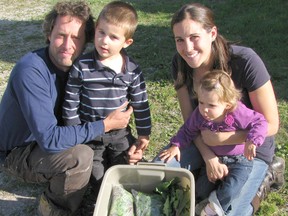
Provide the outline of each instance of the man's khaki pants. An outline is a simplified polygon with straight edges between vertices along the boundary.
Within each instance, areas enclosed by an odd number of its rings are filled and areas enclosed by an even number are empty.
[[[22,179],[27,182],[42,183],[48,183],[48,186],[44,192],[47,198],[51,200],[56,205],[64,209],[74,212],[77,210],[81,202],[90,178],[91,174],[93,159],[93,150],[88,146],[80,144],[59,153],[47,153],[40,149],[37,143],[33,142],[27,146],[13,149],[7,156],[5,160],[5,170]]]

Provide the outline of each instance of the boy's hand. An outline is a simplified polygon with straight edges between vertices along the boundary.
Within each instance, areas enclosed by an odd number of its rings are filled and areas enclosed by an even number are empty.
[[[133,165],[139,162],[143,157],[143,153],[142,149],[137,149],[137,146],[136,145],[132,145],[129,150],[127,154],[128,154],[128,163],[131,165]]]
[[[244,156],[249,160],[253,160],[256,155],[256,145],[254,145],[251,141],[247,141],[245,144],[244,152]]]
[[[139,136],[137,142],[137,147],[138,151],[140,149],[144,152],[148,146],[149,142],[149,136]]]
[[[162,151],[159,156],[161,159],[162,160],[166,161],[164,162],[169,162],[172,158],[176,157],[176,160],[179,161],[180,161],[180,151],[179,147],[175,146],[176,145],[171,145],[171,147],[167,149]]]

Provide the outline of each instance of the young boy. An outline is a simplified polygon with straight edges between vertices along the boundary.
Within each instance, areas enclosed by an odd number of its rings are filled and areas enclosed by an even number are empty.
[[[71,70],[66,88],[65,100],[63,106],[63,117],[66,125],[74,125],[106,118],[108,114],[119,107],[127,100],[134,110],[135,123],[138,136],[137,142],[131,133],[130,127],[120,130],[113,130],[86,144],[94,150],[94,156],[91,182],[94,192],[98,193],[104,173],[111,165],[127,163],[126,158],[126,153],[130,146],[136,142],[139,149],[145,150],[149,142],[149,136],[151,132],[151,125],[150,110],[147,96],[146,87],[141,69],[132,58],[128,56],[124,49],[133,43],[133,36],[137,26],[137,14],[134,8],[129,4],[119,1],[115,1],[106,5],[100,13],[95,26],[94,51],[83,55],[76,61]]]

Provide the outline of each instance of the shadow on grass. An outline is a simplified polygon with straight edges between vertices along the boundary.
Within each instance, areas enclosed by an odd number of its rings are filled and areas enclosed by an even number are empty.
[[[247,1],[248,7],[236,1],[212,0],[207,0],[203,1],[199,1],[214,9],[216,22],[219,32],[224,35],[227,39],[240,41],[243,45],[248,46],[254,49],[264,61],[272,77],[272,79],[278,99],[288,100],[288,96],[283,90],[288,84],[288,79],[286,73],[288,67],[288,63],[284,57],[288,52],[288,48],[283,20],[285,17],[282,12],[283,8],[279,7],[275,7],[272,3],[261,3],[261,7],[253,2]],[[183,5],[192,1],[188,0],[158,0],[160,1],[148,0],[143,1],[135,0],[128,0],[135,8],[146,23],[142,24],[142,20],[139,20],[139,24],[134,37],[134,43],[127,50],[130,55],[139,63],[145,75],[147,81],[153,82],[166,81],[172,81],[170,72],[171,60],[176,50],[170,27],[170,21],[173,13]],[[0,20],[0,61],[14,63],[27,52],[37,49],[45,45],[41,27],[42,21],[38,20],[26,21]],[[283,1],[283,6],[288,4]],[[257,11],[253,10],[257,7]]]
[[[38,48],[44,45],[44,39],[43,35],[41,31],[41,27],[42,21],[22,21],[4,20],[0,20],[0,60],[4,62],[16,63],[21,56],[30,51]]]
[[[0,215],[28,215],[35,215],[35,211],[38,204],[38,198],[45,188],[45,184],[37,184],[25,183],[11,176],[5,172],[1,171],[0,172]]]
[[[170,64],[174,51],[174,43],[170,29],[166,27],[152,26],[147,26],[139,25],[134,38],[135,42],[127,50],[130,55],[139,63],[145,74],[147,74],[147,79],[153,79],[157,80],[166,79],[170,79]],[[6,69],[4,63],[15,63],[24,55],[28,52],[42,47],[46,46],[41,27],[42,21],[20,21],[0,20],[0,51],[0,59],[3,63],[2,68]]]

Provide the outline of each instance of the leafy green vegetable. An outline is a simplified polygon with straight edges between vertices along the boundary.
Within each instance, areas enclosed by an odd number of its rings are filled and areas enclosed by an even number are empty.
[[[163,216],[162,210],[163,206],[163,200],[160,194],[148,194],[132,189],[131,191],[135,202],[136,216]]]
[[[154,193],[149,194],[138,191],[131,189],[131,193],[127,191],[122,187],[118,186],[113,187],[112,203],[109,216],[119,215],[133,215],[133,202],[134,204],[134,214],[137,216],[190,216],[190,189],[187,185],[186,187],[181,186],[179,177],[176,177],[170,180],[162,182],[154,189]]]
[[[128,191],[124,189],[122,185],[115,185],[114,187],[113,185],[111,197],[112,198],[111,205],[109,213],[109,216],[134,216],[133,207],[133,198],[132,194]]]
[[[162,182],[155,188],[155,192],[160,194],[165,201],[164,203],[163,212],[165,216],[183,216],[190,215],[190,189],[188,186],[185,188],[180,185],[180,180],[177,176],[169,181]]]

